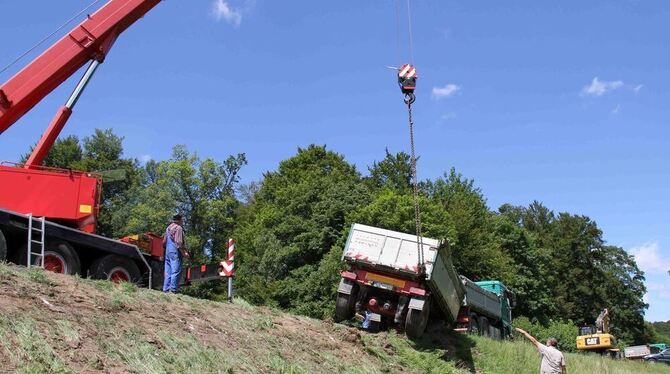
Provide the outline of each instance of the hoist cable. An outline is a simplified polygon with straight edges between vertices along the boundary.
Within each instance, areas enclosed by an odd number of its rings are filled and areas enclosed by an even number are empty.
[[[408,29],[409,33],[408,35],[409,41],[410,63],[414,65],[413,46],[413,41],[412,24],[411,15],[410,4],[410,0],[407,0],[407,7]]]
[[[410,138],[411,160],[411,169],[413,184],[414,202],[415,224],[417,240],[418,262],[420,272],[424,269],[424,263],[423,248],[422,235],[421,214],[420,210],[419,187],[417,173],[417,162],[415,150],[414,133],[414,126],[412,112],[412,101],[407,101],[408,113],[408,117]]]
[[[27,55],[34,51],[37,48],[52,37],[59,32],[86,11],[96,4],[102,0],[95,0],[72,17],[54,31],[45,37],[36,44],[0,70],[0,74],[4,73],[7,70],[13,66]]]
[[[395,3],[395,7],[396,29],[396,49],[398,62],[398,66],[402,65],[401,41],[400,24],[400,6],[399,1],[401,0],[396,0]]]

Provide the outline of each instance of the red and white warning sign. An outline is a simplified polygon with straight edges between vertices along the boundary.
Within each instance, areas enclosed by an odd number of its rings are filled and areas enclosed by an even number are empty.
[[[227,244],[228,244],[227,260],[220,263],[221,269],[220,276],[226,277],[230,277],[234,276],[235,271],[234,266],[234,260],[235,242],[233,239],[229,239]]]
[[[399,72],[398,74],[399,78],[404,79],[416,78],[417,77],[417,73],[415,68],[410,64],[405,64],[400,67]]]
[[[221,262],[220,263],[221,267],[220,276],[225,277],[230,277],[234,275],[234,262],[232,261],[223,261]]]

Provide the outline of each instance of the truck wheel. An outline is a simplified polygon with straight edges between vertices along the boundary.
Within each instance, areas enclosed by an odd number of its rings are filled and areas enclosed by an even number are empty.
[[[418,338],[423,335],[429,318],[430,312],[430,301],[425,299],[424,305],[422,310],[410,309],[408,311],[405,323],[405,331],[407,336],[412,339]]]
[[[486,337],[490,337],[490,329],[489,331],[490,326],[489,322],[487,318],[483,316],[479,318],[480,334],[482,336]]]
[[[489,328],[489,337],[490,337],[495,340],[501,340],[500,337],[500,330],[496,327],[492,325],[490,325]]]
[[[475,314],[470,314],[469,316],[468,329],[468,333],[475,335],[479,335],[479,325],[477,317]]]
[[[357,284],[347,279],[342,279],[342,283],[347,286],[350,286],[350,295],[339,291],[337,294],[335,315],[334,322],[341,322],[353,318],[355,311],[355,307],[358,291]]]
[[[6,239],[2,231],[0,229],[0,262],[5,262],[7,259],[7,244]]]
[[[114,255],[108,255],[94,261],[89,270],[90,276],[95,279],[105,279],[116,283],[125,282],[140,283],[141,279],[141,274],[139,269],[135,262],[125,257]]]
[[[44,266],[45,270],[63,274],[73,275],[81,273],[81,262],[76,252],[69,243],[63,242],[55,242],[54,244],[48,245],[44,253]],[[40,266],[40,260],[38,256],[33,259],[33,265]]]

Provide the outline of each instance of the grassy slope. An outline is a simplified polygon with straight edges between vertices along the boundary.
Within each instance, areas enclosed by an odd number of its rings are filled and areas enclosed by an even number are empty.
[[[194,299],[184,295],[165,295],[158,292],[138,289],[131,285],[121,285],[57,275],[0,264],[0,372],[50,373],[85,372],[127,372],[150,373],[187,372],[202,373],[231,372],[324,373],[337,372],[356,373],[403,372],[462,373],[538,373],[539,359],[529,345],[522,342],[502,343],[450,333],[433,333],[418,342],[412,342],[395,333],[366,334],[350,327],[289,315],[273,309],[252,307],[240,300],[232,305]],[[572,373],[669,373],[669,367],[607,361],[598,358],[569,355],[567,359]]]

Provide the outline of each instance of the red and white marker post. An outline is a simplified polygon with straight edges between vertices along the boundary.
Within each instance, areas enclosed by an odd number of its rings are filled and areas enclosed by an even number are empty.
[[[232,303],[233,299],[233,278],[235,269],[234,268],[234,261],[235,241],[231,237],[228,241],[228,248],[226,266],[224,266],[224,272],[227,273],[228,279],[228,302]]]

